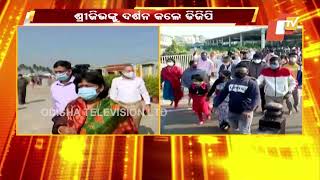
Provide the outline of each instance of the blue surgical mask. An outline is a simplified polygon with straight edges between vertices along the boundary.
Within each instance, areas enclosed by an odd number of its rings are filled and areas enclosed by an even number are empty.
[[[69,77],[66,72],[62,73],[56,73],[56,75],[55,75],[57,80],[60,81],[64,81],[68,80]]]
[[[278,64],[270,64],[270,68],[274,70],[279,68],[281,66]]]
[[[98,94],[96,90],[96,88],[92,87],[81,87],[83,88],[79,88],[78,93],[78,95],[82,98],[87,101],[89,100],[93,100],[97,98]]]

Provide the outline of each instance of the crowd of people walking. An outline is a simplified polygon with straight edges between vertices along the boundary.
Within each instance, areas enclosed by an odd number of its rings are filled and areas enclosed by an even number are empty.
[[[189,90],[188,98],[189,98],[188,104],[191,105],[192,99],[192,109],[198,117],[200,126],[207,120],[211,119],[212,112],[216,114],[221,129],[230,131],[237,133],[250,134],[252,120],[255,113],[260,106],[263,114],[265,110],[265,105],[271,102],[283,104],[285,101],[288,109],[287,115],[291,115],[294,111],[299,112],[299,108],[300,100],[299,91],[302,85],[302,55],[301,48],[297,47],[278,47],[280,48],[250,49],[242,51],[226,52],[213,51],[208,54],[205,50],[201,53],[193,52],[193,59],[189,61],[189,67],[184,71],[177,65],[176,60],[171,58],[166,61],[167,66],[162,69],[161,74],[161,78],[163,93],[163,99],[171,101],[175,108],[179,108],[179,102],[183,96],[183,87]]]

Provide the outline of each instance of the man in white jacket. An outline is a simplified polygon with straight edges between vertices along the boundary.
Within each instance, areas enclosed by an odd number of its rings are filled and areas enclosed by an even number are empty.
[[[270,60],[270,67],[263,69],[260,75],[257,80],[257,81],[259,85],[263,85],[266,87],[264,88],[266,104],[270,102],[276,102],[282,104],[285,99],[289,96],[291,96],[292,92],[295,88],[297,83],[293,76],[292,75],[289,69],[280,66],[280,58],[278,57],[272,57]],[[289,110],[289,114],[291,114],[293,108],[291,103],[287,103],[288,108]]]

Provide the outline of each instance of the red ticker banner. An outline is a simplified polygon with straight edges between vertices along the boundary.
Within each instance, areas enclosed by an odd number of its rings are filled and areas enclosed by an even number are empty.
[[[227,8],[197,9],[92,9],[94,10],[86,9],[69,10],[55,9],[36,9],[33,18],[30,19],[32,23],[224,23],[247,24],[255,23],[258,10],[258,8],[252,7],[248,8],[234,7],[230,8],[226,7]]]

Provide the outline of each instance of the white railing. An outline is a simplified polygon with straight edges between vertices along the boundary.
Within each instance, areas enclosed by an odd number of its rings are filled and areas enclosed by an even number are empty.
[[[162,67],[164,67],[166,63],[166,60],[171,59],[171,58],[175,60],[176,61],[176,65],[181,67],[183,70],[183,71],[188,68],[189,64],[189,61],[193,59],[193,58],[192,54],[187,54],[189,55],[173,55],[165,56],[161,56],[161,61]]]

